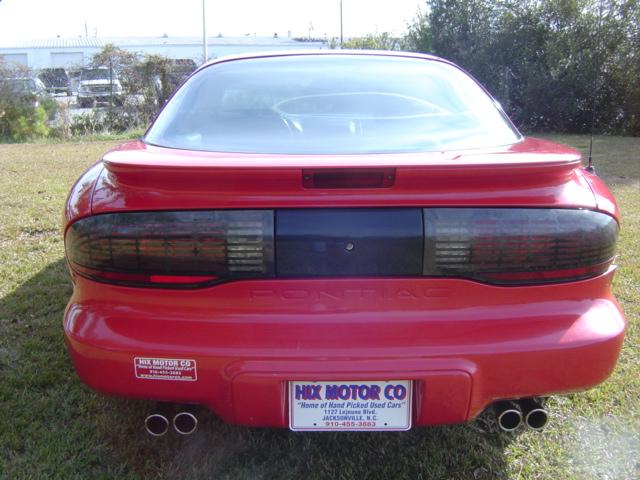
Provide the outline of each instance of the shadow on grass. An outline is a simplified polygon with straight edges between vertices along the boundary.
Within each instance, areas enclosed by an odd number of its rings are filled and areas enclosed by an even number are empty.
[[[10,415],[0,415],[0,468],[13,478],[45,476],[53,477],[182,478],[250,479],[261,478],[331,478],[336,479],[399,478],[494,479],[508,477],[504,449],[514,437],[496,431],[492,417],[486,416],[466,425],[417,429],[403,433],[295,433],[285,430],[251,429],[223,424],[204,408],[197,411],[200,423],[195,434],[183,438],[172,432],[161,438],[150,438],[143,429],[143,418],[155,408],[154,403],[102,397],[83,386],[75,375],[65,348],[62,331],[62,314],[72,290],[63,260],[49,265],[0,301],[0,330],[3,352],[0,358],[0,406]],[[14,424],[8,426],[8,416]]]

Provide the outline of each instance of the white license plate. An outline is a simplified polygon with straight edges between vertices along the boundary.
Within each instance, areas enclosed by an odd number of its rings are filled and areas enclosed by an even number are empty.
[[[293,381],[289,382],[289,425],[291,430],[298,431],[402,431],[411,429],[412,388],[411,381],[401,380],[397,381],[337,381],[331,382]]]

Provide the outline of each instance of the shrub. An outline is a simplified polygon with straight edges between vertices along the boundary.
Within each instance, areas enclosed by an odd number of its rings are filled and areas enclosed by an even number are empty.
[[[6,140],[17,142],[22,142],[48,136],[49,132],[49,128],[46,123],[48,116],[46,109],[43,105],[34,106],[25,102],[12,102],[0,107],[0,138]]]
[[[57,102],[42,92],[32,90],[36,80],[32,72],[22,66],[12,66],[0,61],[0,140],[19,142],[27,141],[48,136],[50,131],[47,122],[53,119],[57,110]],[[32,82],[30,86],[25,82]]]

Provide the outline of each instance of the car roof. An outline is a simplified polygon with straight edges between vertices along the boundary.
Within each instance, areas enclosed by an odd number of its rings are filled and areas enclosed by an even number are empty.
[[[311,56],[367,56],[394,57],[433,60],[449,64],[458,67],[448,60],[433,55],[421,53],[400,51],[378,50],[329,49],[316,50],[310,49],[302,49],[300,50],[268,51],[237,54],[218,57],[211,60],[205,63],[198,68],[196,72],[200,70],[216,64],[232,61],[239,60],[280,57]]]

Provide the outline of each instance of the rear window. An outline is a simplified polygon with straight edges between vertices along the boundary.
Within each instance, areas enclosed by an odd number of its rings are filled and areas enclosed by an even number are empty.
[[[37,90],[37,85],[34,79],[8,79],[7,83],[11,91],[17,94],[28,93],[33,92]]]
[[[440,61],[402,57],[362,55],[297,55],[228,61],[207,67],[188,80],[164,109],[146,135],[145,141],[150,144],[181,149],[229,152],[296,154],[347,154],[416,152],[490,147],[515,143],[520,137],[489,96],[468,76],[459,69]]]
[[[110,78],[109,69],[92,69],[88,70],[81,70],[81,81],[90,80],[101,80]]]

